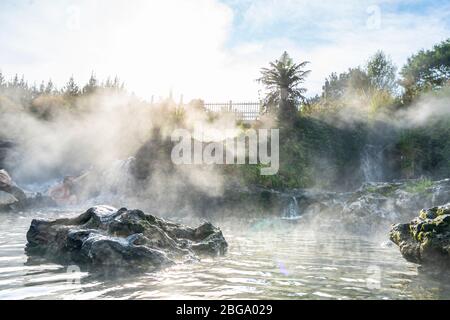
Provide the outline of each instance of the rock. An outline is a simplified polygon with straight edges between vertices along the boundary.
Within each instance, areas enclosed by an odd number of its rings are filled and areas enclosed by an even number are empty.
[[[75,263],[92,267],[109,267],[133,269],[159,268],[171,265],[178,261],[188,261],[194,259],[198,259],[198,255],[216,256],[225,254],[228,245],[219,229],[207,222],[196,228],[192,228],[179,224],[170,222],[138,210],[117,209],[106,206],[98,206],[89,209],[79,216],[71,219],[60,219],[52,221],[40,220],[33,220],[27,235],[27,241],[26,252],[31,256],[44,256],[63,264]]]
[[[403,256],[408,261],[424,265],[437,266],[450,266],[450,203],[443,206],[426,209],[420,211],[419,217],[414,218],[410,223],[393,225],[390,234],[391,241],[398,245]]]
[[[7,171],[3,169],[0,169],[0,191],[2,191],[10,194],[14,196],[18,201],[22,201],[26,199],[26,195],[24,191],[16,185],[12,179]]]
[[[14,212],[27,210],[31,210],[54,207],[58,206],[56,202],[51,198],[40,193],[27,193],[26,198],[20,201],[16,201],[7,203],[0,204],[0,212]]]

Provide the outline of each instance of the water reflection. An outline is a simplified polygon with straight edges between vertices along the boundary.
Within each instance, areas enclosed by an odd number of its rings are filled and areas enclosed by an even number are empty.
[[[215,259],[204,259],[200,262],[175,266],[158,272],[138,274],[112,274],[104,272],[89,273],[82,270],[73,269],[68,271],[67,267],[51,263],[41,259],[28,260],[24,252],[25,236],[32,218],[39,217],[53,218],[72,214],[67,212],[35,213],[0,214],[0,299],[185,299],[388,299],[448,299],[450,295],[450,277],[442,273],[425,271],[405,261],[396,247],[381,245],[381,241],[373,241],[364,236],[334,234],[329,230],[325,232],[313,232],[301,223],[265,220],[255,221],[247,225],[221,221],[216,223],[221,226],[230,245],[228,255]]]

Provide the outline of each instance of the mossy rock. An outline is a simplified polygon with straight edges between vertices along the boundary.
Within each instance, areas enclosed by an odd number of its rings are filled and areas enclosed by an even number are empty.
[[[401,252],[404,258],[411,262],[418,263],[424,265],[441,266],[450,267],[450,203],[443,206],[420,210],[419,217],[413,219],[410,223],[404,224],[397,224],[392,227],[390,233],[390,239],[399,246]]]

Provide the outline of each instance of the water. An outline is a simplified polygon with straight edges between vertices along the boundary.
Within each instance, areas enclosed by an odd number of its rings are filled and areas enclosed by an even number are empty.
[[[380,240],[372,241],[363,236],[338,235],[314,233],[299,222],[276,220],[264,220],[246,223],[214,222],[221,226],[230,246],[227,256],[214,259],[204,259],[199,263],[180,265],[155,273],[109,277],[105,275],[95,275],[79,271],[76,266],[69,268],[43,261],[39,264],[27,264],[27,257],[24,252],[25,235],[32,218],[39,217],[52,218],[75,215],[70,212],[0,213],[0,299],[235,299],[446,299],[450,298],[450,281],[421,273],[416,266],[405,261],[396,247],[382,244]]]
[[[296,197],[292,197],[288,205],[284,211],[283,213],[283,217],[282,218],[286,220],[296,220],[300,218],[301,218],[300,211],[298,205],[298,203]]]
[[[383,173],[383,149],[380,147],[372,145],[368,145],[364,148],[361,160],[361,166],[364,176],[365,182],[378,182],[384,180]]]

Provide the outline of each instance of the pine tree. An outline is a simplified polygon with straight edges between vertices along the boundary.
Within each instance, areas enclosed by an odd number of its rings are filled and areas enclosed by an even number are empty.
[[[124,92],[125,90],[125,85],[123,81],[122,83],[117,75],[114,79],[112,86],[116,91],[120,92]]]
[[[5,79],[2,72],[0,70],[0,88],[4,88],[6,86]]]
[[[120,90],[120,86],[121,87],[119,78],[117,76],[114,78],[113,87],[114,88],[117,90]]]
[[[42,81],[39,88],[39,95],[43,95],[45,93],[46,89],[44,81]]]
[[[105,83],[104,87],[107,88],[113,88],[113,84],[110,77],[108,77]]]
[[[96,78],[94,73],[92,73],[87,85],[85,85],[82,91],[83,94],[88,95],[95,92],[98,88],[98,82]]]
[[[16,73],[13,79],[9,84],[8,86],[12,88],[18,88],[19,86],[19,79],[17,74]]]
[[[50,95],[54,93],[55,89],[54,85],[51,79],[48,82],[46,87],[44,91],[45,94]]]
[[[30,90],[29,89],[28,84],[25,80],[24,76],[23,74],[19,82],[18,83],[18,87],[23,90],[26,91]]]
[[[31,98],[34,99],[40,95],[38,94],[40,94],[38,89],[36,83],[34,83],[30,90],[31,92]]]
[[[78,86],[75,82],[73,76],[71,76],[64,89],[63,93],[68,96],[75,97],[79,95],[80,93],[79,87]]]

